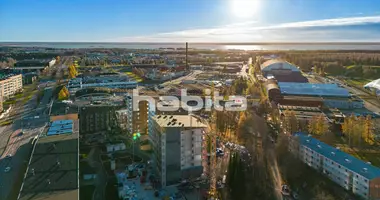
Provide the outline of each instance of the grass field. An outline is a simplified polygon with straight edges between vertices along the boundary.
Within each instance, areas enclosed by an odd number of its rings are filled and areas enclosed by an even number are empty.
[[[371,81],[373,80],[362,78],[354,78],[352,79],[346,79],[346,81],[348,84],[357,86],[362,87],[366,84],[370,82]]]

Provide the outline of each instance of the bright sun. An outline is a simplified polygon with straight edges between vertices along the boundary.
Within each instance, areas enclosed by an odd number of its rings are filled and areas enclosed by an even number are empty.
[[[233,14],[237,17],[242,18],[247,18],[251,17],[255,14],[258,9],[259,4],[260,0],[230,0],[231,2],[231,10]]]

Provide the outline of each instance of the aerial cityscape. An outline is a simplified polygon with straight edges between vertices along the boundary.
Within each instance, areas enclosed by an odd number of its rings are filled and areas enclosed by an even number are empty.
[[[167,0],[123,1],[112,0],[38,1],[15,0],[0,2],[0,200],[239,200],[380,200],[380,2],[368,0],[296,0],[271,1],[257,0],[194,0],[172,1]]]

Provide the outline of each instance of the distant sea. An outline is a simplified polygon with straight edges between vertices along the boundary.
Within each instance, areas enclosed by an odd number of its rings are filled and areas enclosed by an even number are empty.
[[[276,43],[249,43],[245,44],[239,43],[240,44],[232,43],[228,44],[194,43],[189,43],[189,48],[200,49],[204,49],[225,50],[229,49],[246,50],[380,50],[380,43]],[[170,48],[185,48],[185,43],[83,43],[85,42],[77,43],[53,42],[0,42],[0,47],[8,46],[13,47],[35,47],[56,48],[69,49],[92,48],[115,48],[138,49],[147,49]]]

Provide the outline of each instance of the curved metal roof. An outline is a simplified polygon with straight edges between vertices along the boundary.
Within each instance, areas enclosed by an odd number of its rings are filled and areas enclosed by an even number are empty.
[[[370,82],[365,85],[364,84],[364,88],[373,88],[379,90],[380,90],[380,79],[378,79]]]
[[[271,59],[273,60],[269,60],[265,62],[262,64],[261,65],[261,69],[263,69],[271,65],[279,63],[286,63],[290,64],[287,62],[282,60],[276,59]]]

